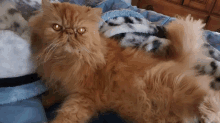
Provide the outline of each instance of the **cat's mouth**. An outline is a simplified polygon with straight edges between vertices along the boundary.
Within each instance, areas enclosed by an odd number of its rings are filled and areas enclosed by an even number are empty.
[[[73,48],[73,47],[70,42],[67,42],[65,46],[64,45],[64,50],[70,53],[72,53],[76,52],[77,49]]]
[[[72,42],[72,40],[68,39],[65,45],[64,46],[64,50],[69,53],[73,53],[73,54],[75,53],[80,54],[78,53],[85,52],[90,53],[90,50],[84,46],[75,46]]]

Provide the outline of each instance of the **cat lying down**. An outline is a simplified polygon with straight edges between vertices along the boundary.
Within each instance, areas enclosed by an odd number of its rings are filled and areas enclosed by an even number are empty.
[[[135,123],[178,123],[193,122],[194,119],[201,119],[205,122],[220,122],[220,107],[219,92],[209,89],[209,82],[212,81],[212,77],[205,75],[198,75],[193,67],[197,61],[205,57],[199,52],[202,44],[204,43],[202,37],[202,29],[204,26],[201,21],[195,21],[189,16],[185,18],[180,18],[170,23],[166,28],[169,41],[169,46],[166,50],[163,56],[154,55],[153,53],[149,53],[133,48],[121,48],[114,39],[107,38],[99,33],[98,25],[102,12],[101,8],[93,8],[66,3],[50,3],[49,0],[42,0],[42,11],[38,14],[30,19],[29,24],[31,28],[31,40],[35,61],[38,68],[39,75],[45,80],[47,85],[52,88],[60,88],[67,96],[58,112],[58,114],[52,123],[81,123],[88,122],[92,116],[109,110],[113,110],[118,113],[124,118]]]

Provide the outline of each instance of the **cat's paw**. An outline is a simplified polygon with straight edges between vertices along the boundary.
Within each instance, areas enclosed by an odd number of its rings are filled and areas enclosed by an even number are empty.
[[[217,92],[211,93],[213,92],[210,93],[206,96],[205,96],[204,100],[199,107],[200,112],[201,114],[201,118],[204,123],[220,123],[220,97],[219,92]]]

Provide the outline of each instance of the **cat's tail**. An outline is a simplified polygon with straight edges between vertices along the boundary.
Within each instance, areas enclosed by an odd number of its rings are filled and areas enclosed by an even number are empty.
[[[185,18],[179,17],[166,26],[167,34],[167,38],[171,41],[171,45],[169,46],[168,57],[179,62],[184,62],[185,64],[189,63],[189,66],[193,61],[194,63],[197,61],[198,57],[203,57],[200,50],[201,47],[204,42],[203,35],[203,27],[206,25],[202,23],[202,20],[195,20],[190,16],[192,15],[189,15]]]

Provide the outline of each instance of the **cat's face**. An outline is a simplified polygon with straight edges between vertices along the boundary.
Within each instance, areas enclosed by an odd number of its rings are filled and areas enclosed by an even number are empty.
[[[83,55],[88,55],[89,52],[94,52],[101,43],[99,34],[98,29],[98,23],[100,19],[102,11],[100,8],[92,8],[84,6],[79,6],[74,4],[64,3],[50,3],[49,0],[42,0],[42,10],[39,14],[34,17],[30,19],[29,24],[32,28],[32,43],[34,47],[35,52],[42,54],[48,54],[44,56],[44,60],[50,57],[55,56],[62,56],[67,54],[77,56],[79,57]]]

